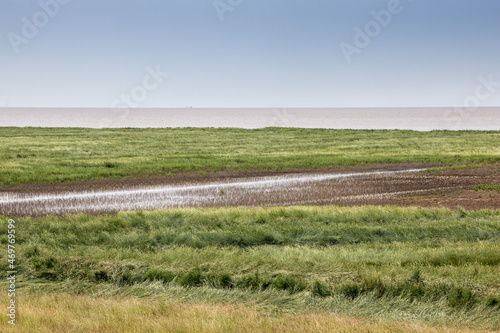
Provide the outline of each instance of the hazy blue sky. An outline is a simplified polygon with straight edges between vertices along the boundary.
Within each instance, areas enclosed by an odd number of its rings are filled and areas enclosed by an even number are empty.
[[[93,106],[186,107],[266,107],[447,106],[466,103],[500,107],[500,0],[412,0],[323,0],[58,0],[0,0],[0,106]],[[379,13],[378,24],[372,11]],[[160,74],[148,74],[158,70]]]

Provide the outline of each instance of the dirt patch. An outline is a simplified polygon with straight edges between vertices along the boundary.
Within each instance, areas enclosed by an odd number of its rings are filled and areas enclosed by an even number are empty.
[[[11,216],[30,216],[84,212],[99,214],[125,210],[188,207],[307,205],[338,205],[345,206],[368,205],[387,205],[455,208],[459,206],[469,209],[500,208],[500,194],[496,191],[471,191],[472,186],[482,184],[487,185],[500,184],[500,164],[485,165],[477,168],[416,172],[393,172],[414,169],[422,169],[435,165],[410,163],[406,164],[377,165],[319,170],[289,170],[285,172],[273,172],[221,173],[203,176],[186,174],[168,177],[133,179],[121,179],[89,182],[15,186],[3,187],[0,193],[0,214]]]
[[[388,164],[375,164],[363,166],[343,167],[337,167],[318,169],[291,169],[284,171],[228,171],[213,173],[202,175],[194,173],[181,173],[169,176],[163,176],[132,178],[120,178],[100,180],[72,182],[64,182],[49,184],[31,184],[9,185],[0,186],[0,193],[49,193],[72,192],[108,190],[115,190],[156,186],[199,184],[204,184],[224,181],[228,179],[243,179],[259,177],[274,176],[294,174],[343,173],[379,171],[390,171],[412,169],[420,169],[440,166],[442,165],[427,163],[392,163]]]
[[[476,184],[495,185],[500,184],[500,165],[494,164],[478,168],[449,170],[434,172],[424,172],[408,175],[400,174],[382,181],[378,180],[378,193],[396,193],[382,198],[369,198],[363,201],[355,200],[346,203],[346,205],[356,205],[362,203],[377,205],[415,206],[426,207],[446,207],[454,209],[459,206],[468,209],[500,209],[500,193],[493,191],[471,190]],[[373,181],[364,182],[366,187]]]

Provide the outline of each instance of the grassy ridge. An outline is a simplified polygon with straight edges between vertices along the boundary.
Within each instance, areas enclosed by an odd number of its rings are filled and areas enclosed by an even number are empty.
[[[255,308],[264,313],[304,313],[321,310],[375,319],[408,321],[492,329],[500,326],[500,211],[475,211],[384,207],[341,208],[337,207],[187,209],[163,211],[122,212],[115,216],[75,216],[17,219],[18,267],[22,275],[23,289],[28,292],[81,294],[114,297],[122,295],[166,299],[181,299],[186,302],[200,304],[238,304]],[[6,254],[0,252],[0,272],[5,272]],[[6,245],[6,233],[2,233],[0,241]],[[2,228],[6,228],[6,221],[2,218]]]
[[[463,132],[443,131],[421,132],[408,131],[364,130],[289,129],[273,128],[252,130],[236,129],[101,129],[35,128],[0,128],[0,184],[41,183],[137,176],[160,175],[182,172],[208,172],[226,170],[272,170],[296,168],[319,168],[343,165],[353,165],[388,162],[415,162],[460,163],[491,162],[500,160],[500,132],[467,131]]]

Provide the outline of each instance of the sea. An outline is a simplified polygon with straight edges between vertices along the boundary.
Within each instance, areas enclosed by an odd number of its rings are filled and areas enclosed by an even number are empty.
[[[437,130],[500,130],[500,107],[456,108],[285,108],[151,108],[25,108],[3,107],[0,111],[0,127],[14,126],[19,127],[72,127],[95,128],[144,128],[189,127],[242,128],[251,129],[271,127],[318,128],[331,129],[394,129],[424,131]]]

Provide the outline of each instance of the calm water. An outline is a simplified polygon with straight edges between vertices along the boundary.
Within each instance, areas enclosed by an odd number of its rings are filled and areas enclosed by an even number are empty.
[[[244,128],[287,127],[348,129],[399,129],[426,130],[440,129],[459,130],[467,129],[474,130],[500,130],[500,107],[495,108],[479,108],[475,110],[444,108],[284,108],[226,109],[204,108],[134,109],[74,108],[0,108],[0,126],[78,127],[98,128],[107,127],[136,127],[140,128],[157,127],[235,127]]]

